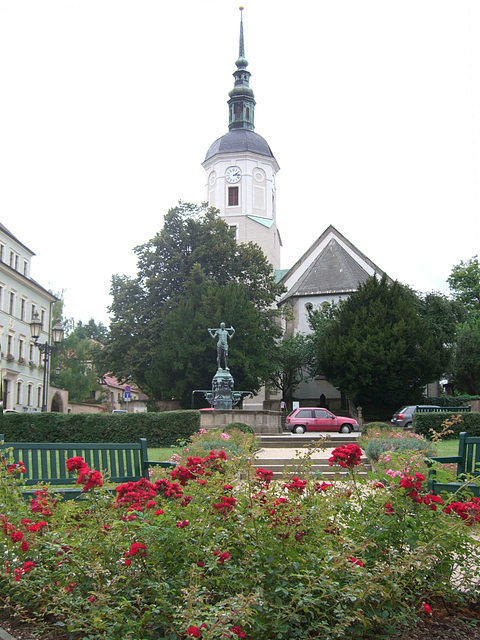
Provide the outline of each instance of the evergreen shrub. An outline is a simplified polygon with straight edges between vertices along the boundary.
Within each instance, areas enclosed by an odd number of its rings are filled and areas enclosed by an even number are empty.
[[[239,422],[234,422],[229,424],[224,428],[224,432],[229,433],[233,430],[237,429],[241,431],[242,433],[246,433],[255,434],[255,430],[249,425],[245,423]]]
[[[4,434],[6,441],[31,442],[134,442],[141,437],[146,438],[148,447],[163,447],[175,445],[180,438],[186,440],[200,429],[200,412],[196,410],[185,410],[153,413],[111,414],[65,414],[55,413],[5,414],[0,424],[0,433]]]

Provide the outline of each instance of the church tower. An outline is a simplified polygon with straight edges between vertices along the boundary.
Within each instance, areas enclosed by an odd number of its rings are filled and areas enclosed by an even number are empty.
[[[245,56],[243,25],[243,7],[240,7],[241,14],[239,48],[239,55],[234,74],[234,87],[229,93],[228,109],[229,117],[229,131],[211,145],[202,164],[206,173],[206,194],[209,205],[219,209],[220,215],[230,227],[235,228],[237,242],[246,243],[251,241],[259,245],[275,269],[280,269],[280,252],[281,242],[276,223],[276,203],[275,178],[279,166],[267,142],[254,131],[255,100],[253,90],[249,87],[250,74]]]

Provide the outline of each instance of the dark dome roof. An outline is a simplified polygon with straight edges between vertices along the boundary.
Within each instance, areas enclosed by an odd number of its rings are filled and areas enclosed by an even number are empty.
[[[205,161],[218,154],[237,152],[250,152],[274,158],[273,154],[268,144],[265,139],[253,131],[244,129],[235,129],[230,131],[214,142],[210,147],[206,155]]]

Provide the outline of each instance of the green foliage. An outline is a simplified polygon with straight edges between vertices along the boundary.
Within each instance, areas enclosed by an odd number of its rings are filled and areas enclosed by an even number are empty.
[[[377,462],[381,454],[386,452],[401,451],[410,451],[423,452],[427,446],[427,442],[421,438],[421,440],[405,437],[405,434],[403,437],[387,438],[377,438],[369,442],[365,451],[367,457],[375,462]]]
[[[465,310],[470,314],[476,315],[480,313],[480,267],[477,255],[466,261],[462,261],[453,267],[450,275],[447,281],[452,292],[454,299],[461,303]]]
[[[51,384],[58,387],[68,390],[70,402],[80,402],[91,401],[93,393],[102,390],[99,380],[99,373],[96,367],[101,349],[100,340],[105,340],[107,329],[101,322],[98,326],[91,318],[85,326],[81,321],[72,328],[67,326],[68,334],[53,353],[51,371]]]
[[[190,437],[183,450],[183,457],[179,455],[176,460],[178,464],[186,464],[187,460],[189,456],[198,456],[203,457],[213,450],[218,451],[223,451],[231,457],[238,457],[252,454],[259,449],[259,439],[255,434],[248,431],[243,431],[231,425],[243,423],[234,423],[222,430],[216,429],[201,429]],[[157,473],[152,473],[152,481],[162,475],[162,471],[157,469]]]
[[[426,453],[430,446],[430,444],[425,437],[414,433],[393,428],[386,424],[381,423],[370,423],[363,431],[358,440],[358,444],[365,450],[367,457],[377,463],[383,453],[396,451],[401,452],[408,451]],[[429,455],[434,455],[430,451]]]
[[[209,389],[215,368],[215,351],[206,329],[223,321],[236,328],[235,340],[231,343],[229,363],[234,371],[236,388],[255,391],[267,376],[270,350],[279,332],[273,304],[283,288],[275,282],[272,268],[259,248],[251,244],[237,244],[226,223],[217,216],[217,210],[181,203],[166,214],[163,230],[147,243],[135,249],[138,259],[138,273],[135,279],[113,276],[110,337],[103,354],[104,364],[120,379],[133,378],[139,386],[156,399],[181,399],[187,404],[193,389]]]
[[[413,416],[412,426],[414,431],[419,434],[429,437],[432,429],[438,432],[446,419],[452,419],[452,412],[442,413],[420,413],[416,412]],[[444,435],[443,439],[458,439],[460,433],[464,431],[470,436],[480,436],[480,413],[476,412],[458,414],[460,419],[459,421],[451,426],[451,433]]]
[[[471,405],[473,400],[480,400],[480,396],[476,395],[456,395],[454,396],[446,395],[435,397],[424,397],[420,404],[424,404],[437,405],[441,407],[461,407]]]
[[[480,550],[475,541],[480,506],[472,505],[468,521],[441,500],[434,505],[421,478],[399,475],[379,485],[384,476],[358,474],[356,466],[349,467],[349,477],[322,484],[310,476],[308,466],[296,465],[298,477],[271,482],[253,466],[248,447],[238,459],[213,452],[190,463],[183,458],[174,478],[165,471],[157,483],[131,485],[122,502],[99,485],[85,492],[81,501],[59,501],[47,490],[38,498],[35,512],[19,495],[20,473],[0,464],[0,554],[0,591],[8,596],[9,606],[24,618],[39,619],[64,628],[69,635],[87,640],[124,640],[195,637],[211,640],[241,637],[257,640],[321,638],[325,640],[395,637],[401,625],[414,625],[425,601],[435,610],[435,597],[441,597],[443,607],[455,602],[466,604],[477,596],[480,561]],[[195,445],[213,435],[209,433],[194,436]],[[451,580],[454,571],[462,580]]]
[[[363,407],[366,417],[371,413],[392,412],[402,403],[419,401],[426,384],[440,377],[448,360],[448,351],[439,335],[433,330],[432,324],[419,313],[423,302],[408,288],[397,282],[391,284],[385,276],[380,280],[373,276],[341,305],[335,318],[328,323],[318,343],[318,368],[334,386],[342,390],[355,404]]]
[[[456,346],[454,353],[452,368],[452,380],[456,390],[472,395],[476,395],[480,394],[480,312],[476,315],[471,315],[469,320],[459,327]]]
[[[230,423],[224,428],[224,432],[229,433],[235,430],[239,430],[243,433],[255,434],[255,430],[249,425],[245,423],[239,422],[232,422],[234,423]]]
[[[282,398],[290,398],[300,383],[311,378],[315,363],[314,346],[311,337],[300,334],[290,336],[278,342],[274,349],[271,357],[269,379],[270,384],[281,392]]]
[[[141,437],[146,438],[148,447],[161,447],[175,445],[179,438],[187,439],[200,428],[200,412],[189,410],[152,413],[116,414],[89,414],[85,413],[73,414],[45,413],[23,414],[7,414],[1,426],[6,441],[22,442],[134,442]]]

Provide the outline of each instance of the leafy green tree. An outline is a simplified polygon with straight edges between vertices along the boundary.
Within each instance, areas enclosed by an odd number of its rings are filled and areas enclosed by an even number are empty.
[[[458,319],[457,336],[452,365],[449,377],[456,391],[474,395],[480,393],[480,267],[477,255],[466,261],[462,261],[453,267],[448,280],[453,299],[461,309],[461,314]]]
[[[72,320],[66,322],[66,336],[52,356],[51,377],[51,384],[69,391],[69,400],[73,402],[83,402],[91,400],[94,391],[102,390],[98,381],[99,377],[96,365],[102,346],[97,339],[105,335],[106,329],[102,324],[97,325],[92,318],[86,326],[80,322],[76,326]]]
[[[135,278],[113,276],[111,292],[113,300],[110,309],[112,316],[109,337],[103,356],[104,366],[120,379],[132,379],[154,398],[182,398],[187,405],[192,389],[211,388],[211,380],[215,371],[214,352],[206,328],[222,321],[234,326],[237,332],[231,350],[229,361],[235,374],[235,386],[247,390],[257,390],[267,374],[268,350],[278,331],[273,304],[284,289],[275,282],[272,268],[259,248],[252,244],[237,244],[231,231],[213,208],[180,203],[166,214],[163,229],[151,240],[135,249],[138,259],[138,272]]]
[[[431,325],[419,312],[421,304],[414,292],[397,282],[390,284],[385,276],[380,280],[373,276],[341,305],[335,318],[328,323],[318,343],[318,368],[334,386],[345,392],[355,404],[363,407],[366,414],[389,412],[404,402],[416,402],[421,398],[424,386],[442,375],[448,356],[442,337],[435,334]]]
[[[480,313],[461,325],[459,329],[452,367],[452,375],[454,386],[457,391],[472,395],[480,395]]]
[[[466,261],[462,261],[453,267],[450,275],[447,281],[452,292],[453,298],[461,303],[467,312],[476,314],[480,313],[480,267],[477,255]]]
[[[269,381],[271,385],[280,391],[283,399],[290,400],[293,393],[299,385],[301,383],[310,379],[316,362],[313,343],[311,337],[300,334],[288,337],[278,343],[273,351],[270,368]]]

